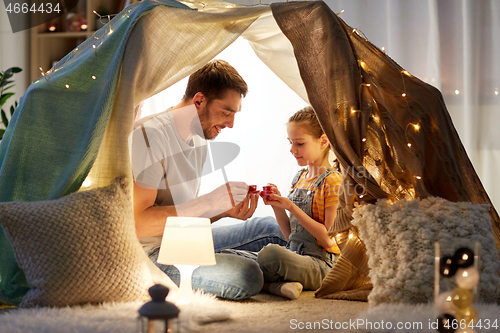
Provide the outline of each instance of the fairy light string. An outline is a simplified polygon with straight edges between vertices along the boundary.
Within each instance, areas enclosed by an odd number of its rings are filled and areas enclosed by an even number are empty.
[[[422,127],[421,120],[412,115],[409,100],[410,96],[408,94],[406,83],[406,79],[413,76],[407,71],[401,68],[400,72],[403,91],[400,94],[400,98],[404,99],[405,107],[410,118],[405,128],[405,134],[406,146],[411,150],[415,148],[410,138],[419,134]],[[372,85],[366,82],[363,73],[368,73],[369,69],[367,64],[361,57],[358,61],[358,65],[361,69],[360,73],[361,77],[361,86],[359,90],[359,100],[361,104],[362,89],[371,89]],[[373,45],[362,31],[354,27],[350,32],[351,35],[355,34],[362,38]],[[371,113],[370,118],[377,126],[381,126],[381,119],[376,115]],[[358,116],[361,111],[351,107],[350,114],[352,116]],[[362,144],[366,144],[368,138],[364,136],[361,139]],[[422,175],[415,175],[415,180],[422,180]],[[386,50],[383,46],[380,50],[381,54],[386,54]],[[364,194],[357,194],[359,199],[363,198]],[[498,94],[498,88],[494,91]],[[366,177],[365,182],[366,184]]]
[[[103,25],[102,19],[107,17],[108,21],[105,25],[107,31],[100,37],[96,35],[99,30],[93,33],[92,38],[96,41],[90,45],[94,53],[95,58],[97,58],[98,52],[99,47],[103,44],[106,38],[114,33],[114,31],[111,22],[112,18],[119,14],[107,15],[101,15],[95,10],[93,12],[99,19]],[[42,77],[49,83],[50,79],[51,73],[59,70],[65,67],[65,65],[60,65],[56,69],[52,68],[49,71],[45,72],[42,67],[38,67],[41,73],[41,77],[33,82],[38,83]],[[97,79],[97,77],[95,74],[91,74],[88,79],[83,82],[79,82],[78,84],[86,84],[89,80],[93,81]],[[133,10],[131,9],[126,10],[120,15],[125,19],[130,19],[129,13]],[[68,54],[77,55],[81,52],[79,45]],[[63,83],[64,88],[68,90],[70,88],[70,84],[70,82]],[[74,83],[71,84],[71,88],[73,88]]]

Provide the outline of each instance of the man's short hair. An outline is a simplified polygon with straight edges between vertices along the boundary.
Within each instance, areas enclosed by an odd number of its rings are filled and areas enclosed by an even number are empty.
[[[227,62],[223,60],[215,60],[210,62],[192,74],[189,78],[185,94],[183,99],[186,101],[194,97],[196,93],[201,92],[210,101],[223,98],[228,90],[233,90],[239,93],[245,97],[248,90],[247,84],[235,69]]]

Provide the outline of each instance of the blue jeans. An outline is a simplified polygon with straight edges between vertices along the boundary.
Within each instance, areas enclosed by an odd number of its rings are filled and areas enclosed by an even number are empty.
[[[241,300],[255,295],[261,291],[264,281],[262,272],[256,261],[237,255],[221,253],[216,253],[216,266],[201,266],[193,272],[192,281],[193,290],[199,290],[223,298],[233,300]],[[271,217],[253,218],[245,222],[228,226],[214,227],[213,231],[215,252],[219,252],[225,249],[247,250],[256,252],[269,243],[284,245],[287,243],[280,231],[275,219]],[[180,280],[180,275],[177,267],[157,263],[159,247],[149,253],[149,258],[179,286]]]
[[[227,226],[218,227],[216,221],[212,226],[212,230],[214,241],[214,247],[216,253],[220,252],[225,249],[245,250],[249,251],[258,252],[267,244],[277,244],[286,246],[287,242],[285,238],[282,234],[275,218],[270,216],[266,217],[257,217],[250,219],[245,222]]]

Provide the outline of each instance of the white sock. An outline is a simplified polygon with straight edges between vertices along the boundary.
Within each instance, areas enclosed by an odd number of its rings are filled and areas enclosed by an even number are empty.
[[[273,294],[291,299],[292,300],[299,298],[301,291],[302,293],[303,288],[302,284],[298,282],[277,282],[273,283],[270,283],[269,291]]]

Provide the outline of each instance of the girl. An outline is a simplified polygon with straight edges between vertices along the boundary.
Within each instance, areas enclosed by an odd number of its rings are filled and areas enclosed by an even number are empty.
[[[342,178],[338,171],[333,169],[328,160],[329,142],[322,130],[312,108],[307,107],[292,115],[287,124],[288,139],[291,145],[290,151],[296,159],[299,166],[307,166],[307,168],[300,170],[293,180],[288,198],[282,196],[274,184],[269,184],[273,189],[273,194],[264,197],[264,204],[272,206],[280,228],[288,243],[286,247],[274,244],[270,244],[263,248],[258,254],[257,260],[263,272],[265,282],[264,289],[274,294],[292,299],[298,298],[302,289],[315,290],[319,288],[324,277],[328,274],[340,253],[337,243],[326,234],[334,222],[338,200],[338,192]]]

